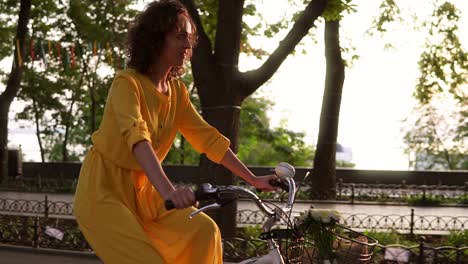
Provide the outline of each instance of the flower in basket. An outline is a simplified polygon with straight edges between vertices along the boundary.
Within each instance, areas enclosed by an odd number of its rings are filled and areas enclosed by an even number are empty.
[[[333,260],[335,256],[334,255],[333,244],[336,238],[333,232],[336,228],[336,224],[340,218],[340,214],[336,210],[316,209],[311,208],[302,214],[297,218],[296,225],[299,230],[303,232],[305,238],[311,242],[312,242],[318,253],[318,258],[324,261],[327,260]]]

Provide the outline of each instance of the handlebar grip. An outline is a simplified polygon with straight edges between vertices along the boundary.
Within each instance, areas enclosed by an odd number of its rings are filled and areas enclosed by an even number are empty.
[[[283,190],[287,192],[289,192],[289,185],[285,182],[279,179],[271,179],[270,181],[269,179],[269,184],[274,187],[278,187]],[[257,192],[262,192],[262,190],[260,189],[256,189]]]
[[[166,209],[167,210],[171,210],[176,208],[172,200],[165,200],[164,204]],[[194,190],[195,200],[195,202],[202,200],[204,196],[196,190]]]
[[[287,192],[289,191],[289,185],[287,184],[288,183],[279,179],[273,179],[269,181],[269,184],[275,187],[278,187]]]

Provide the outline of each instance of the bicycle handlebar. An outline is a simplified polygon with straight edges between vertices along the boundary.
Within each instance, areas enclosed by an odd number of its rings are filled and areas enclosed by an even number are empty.
[[[208,183],[204,183],[195,192],[196,201],[215,200],[215,202],[199,209],[190,216],[193,216],[203,211],[214,208],[218,208],[226,203],[225,198],[221,198],[222,194],[236,194],[253,200],[262,212],[269,216],[273,216],[275,212],[272,211],[264,205],[262,201],[256,194],[249,190],[242,187],[229,185],[227,186],[213,186]],[[296,188],[294,178],[285,177],[269,181],[272,186],[279,187],[288,192],[288,201],[283,210],[288,211],[290,210],[294,202]],[[167,210],[174,209],[175,207],[171,200],[165,200],[165,206]]]

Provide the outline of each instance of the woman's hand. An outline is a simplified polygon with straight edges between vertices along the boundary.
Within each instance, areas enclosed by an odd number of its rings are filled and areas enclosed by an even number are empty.
[[[179,187],[174,190],[174,191],[169,194],[168,200],[171,200],[177,209],[181,209],[196,205],[197,203],[194,193],[191,188],[187,186],[182,186],[184,187]]]
[[[275,191],[279,188],[272,186],[269,182],[270,180],[278,178],[277,177],[277,176],[273,174],[271,175],[261,176],[257,176],[254,178],[250,184],[254,186],[256,188],[262,190],[260,191],[268,192]]]

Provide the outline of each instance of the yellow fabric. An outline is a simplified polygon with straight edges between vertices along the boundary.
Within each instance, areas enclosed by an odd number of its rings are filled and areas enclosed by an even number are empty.
[[[208,216],[201,214],[190,220],[188,216],[195,208],[166,211],[161,197],[150,183],[133,156],[132,151],[133,145],[143,139],[151,143],[158,157],[162,161],[167,154],[178,130],[199,151],[215,162],[219,162],[229,147],[230,142],[215,129],[207,124],[200,116],[191,104],[185,86],[175,79],[170,84],[169,95],[158,93],[148,78],[130,69],[118,73],[110,89],[102,121],[98,130],[92,135],[93,145],[82,165],[74,203],[74,213],[83,233],[95,252],[106,264],[167,263],[222,263],[221,237],[218,227]]]

